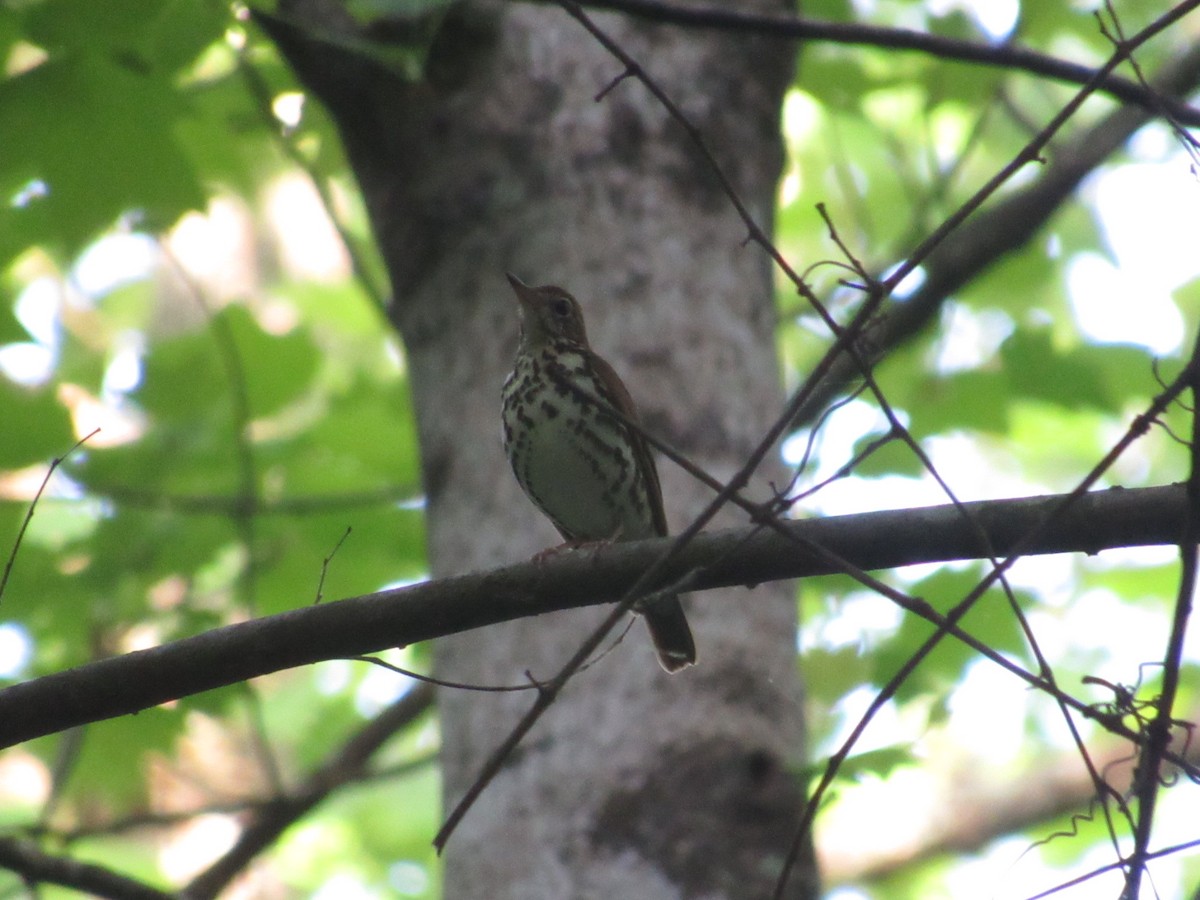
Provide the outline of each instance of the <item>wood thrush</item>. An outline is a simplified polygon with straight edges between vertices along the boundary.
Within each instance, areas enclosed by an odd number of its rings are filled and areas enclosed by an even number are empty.
[[[511,274],[507,276],[519,301],[521,322],[520,340],[514,368],[504,384],[502,411],[504,447],[520,486],[568,542],[629,541],[667,535],[660,483],[650,449],[643,437],[604,409],[613,408],[636,422],[636,410],[627,389],[611,366],[589,347],[580,305],[567,291],[555,286],[529,287]],[[677,595],[664,595],[639,604],[636,611],[645,617],[661,666],[672,673],[696,662],[694,640]]]

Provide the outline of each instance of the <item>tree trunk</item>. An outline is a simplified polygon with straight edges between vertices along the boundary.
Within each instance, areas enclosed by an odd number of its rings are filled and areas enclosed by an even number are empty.
[[[561,9],[541,5],[473,3],[452,8],[440,24],[421,83],[406,83],[331,44],[319,47],[272,32],[300,73],[333,111],[361,184],[394,286],[392,317],[405,341],[419,428],[427,495],[431,567],[440,576],[511,562],[556,542],[555,532],[518,490],[499,441],[499,389],[515,351],[518,313],[503,272],[568,288],[582,303],[593,347],[624,376],[647,427],[721,479],[733,474],[780,407],[770,266],[763,253],[741,243],[746,232],[688,137],[641,84],[626,79],[597,103],[593,97],[623,72],[621,65]],[[660,672],[640,622],[613,651],[574,679],[465,817],[446,847],[445,896],[452,898],[747,898],[770,894],[803,796],[794,774],[803,761],[802,703],[796,674],[795,605],[791,590],[773,586],[693,596],[688,602],[701,663],[673,677]],[[752,214],[769,226],[781,157],[777,116],[794,49],[784,43],[651,26],[597,13],[596,20],[655,77],[706,137]],[[591,609],[521,621],[443,640],[435,653],[440,678],[491,686],[551,677],[605,613]],[[440,698],[446,807],[460,800],[487,757],[531,703],[531,694],[443,690]],[[667,514],[675,531],[687,523],[713,495],[672,464],[659,460]],[[793,877],[787,896],[815,896],[815,876],[808,865]],[[298,1],[289,14],[315,22],[312,4]],[[767,471],[755,479],[757,498],[768,498]]]

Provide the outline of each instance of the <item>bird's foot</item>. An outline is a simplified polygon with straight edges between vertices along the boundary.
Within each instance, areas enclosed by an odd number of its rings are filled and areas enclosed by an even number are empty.
[[[615,541],[614,537],[595,540],[582,540],[578,539],[568,540],[560,544],[539,551],[531,557],[531,562],[541,563],[567,552],[579,549],[600,547],[607,546]]]

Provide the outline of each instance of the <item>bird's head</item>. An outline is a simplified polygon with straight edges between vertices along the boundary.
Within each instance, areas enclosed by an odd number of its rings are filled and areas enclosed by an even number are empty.
[[[564,341],[584,348],[588,346],[582,311],[577,301],[564,289],[551,285],[531,287],[510,273],[506,275],[520,304],[522,343],[527,347],[539,347],[555,341]]]

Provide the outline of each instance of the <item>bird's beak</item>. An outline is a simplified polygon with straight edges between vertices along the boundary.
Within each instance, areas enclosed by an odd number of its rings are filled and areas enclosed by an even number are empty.
[[[522,301],[522,306],[528,297],[531,288],[523,282],[516,276],[511,273],[506,273],[507,278],[518,299]]]
[[[525,318],[525,311],[530,308],[533,295],[533,289],[511,273],[506,273],[507,278],[518,299],[523,319]]]

